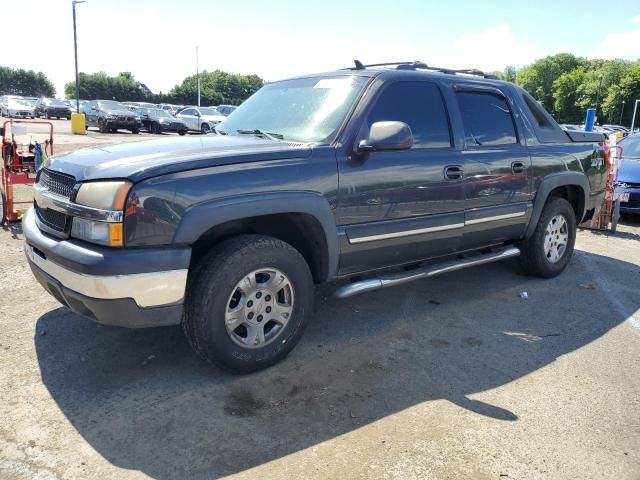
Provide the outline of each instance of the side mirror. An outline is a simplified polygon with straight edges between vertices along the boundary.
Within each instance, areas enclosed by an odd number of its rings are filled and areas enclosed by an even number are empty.
[[[95,111],[96,110],[96,106],[91,106],[91,111]]]
[[[373,123],[370,129],[369,138],[360,142],[357,149],[359,153],[367,153],[375,151],[386,151],[405,150],[410,149],[413,145],[413,136],[410,128],[406,123],[397,121],[384,121]]]

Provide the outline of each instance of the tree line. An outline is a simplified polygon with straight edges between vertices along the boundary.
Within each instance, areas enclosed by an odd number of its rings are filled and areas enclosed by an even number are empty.
[[[32,70],[16,69],[8,67],[0,66],[0,95],[14,95],[30,97],[51,97],[55,95],[55,88],[51,81],[41,72],[36,72]]]
[[[186,77],[181,84],[175,86],[167,93],[153,93],[142,83],[136,80],[130,72],[123,72],[114,77],[109,76],[104,71],[92,74],[79,73],[79,93],[80,99],[114,99],[120,101],[141,101],[154,103],[197,104],[197,77],[194,75]],[[209,105],[230,104],[235,105],[239,104],[263,86],[263,81],[258,75],[246,75],[232,74],[218,70],[210,72],[205,70],[200,75],[201,105]],[[65,85],[65,97],[70,98],[75,98],[75,82],[70,82]]]
[[[583,123],[586,108],[597,108],[598,123],[630,125],[635,100],[640,98],[640,61],[588,59],[565,53],[560,53],[536,61],[532,64],[519,69],[509,66],[501,72],[495,72],[499,78],[518,84],[534,96],[559,123]]]
[[[520,68],[508,66],[501,72],[495,72],[499,78],[518,84],[528,91],[561,123],[582,123],[587,108],[597,108],[599,124],[630,124],[635,100],[640,98],[640,61],[588,59],[565,53],[561,53],[537,60],[530,65]],[[187,77],[167,93],[153,93],[129,72],[123,72],[115,76],[110,76],[103,72],[89,74],[80,72],[80,99],[115,99],[121,101],[144,101],[156,103],[197,104],[197,77],[193,75]],[[215,70],[200,73],[202,105],[239,104],[265,84],[258,75],[241,75]],[[54,84],[41,72],[4,67],[0,67],[0,95],[10,94],[28,96],[55,96]],[[75,98],[75,82],[65,84],[64,93],[67,98]]]

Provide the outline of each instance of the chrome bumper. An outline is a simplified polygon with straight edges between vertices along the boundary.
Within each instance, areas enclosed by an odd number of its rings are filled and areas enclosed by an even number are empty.
[[[41,256],[30,244],[25,243],[24,248],[28,260],[35,266],[59,282],[62,286],[87,297],[106,300],[127,299],[133,299],[140,308],[156,307],[181,303],[184,297],[188,272],[186,269],[135,274],[103,276],[93,275],[75,272]]]

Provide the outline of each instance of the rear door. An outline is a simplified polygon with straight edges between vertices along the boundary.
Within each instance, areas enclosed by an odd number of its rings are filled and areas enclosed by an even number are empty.
[[[376,121],[402,121],[410,126],[414,139],[414,145],[410,150],[373,152],[363,159],[350,154],[338,159],[339,171],[339,205],[336,211],[336,218],[341,232],[341,249],[340,272],[345,274],[401,264],[454,252],[460,245],[464,223],[464,196],[459,151],[454,151],[448,115],[440,88],[435,82],[421,81],[386,81],[375,95],[365,112],[356,143],[368,137],[369,128]]]
[[[454,88],[457,106],[464,131],[464,147],[462,153],[462,160],[464,172],[465,226],[462,243],[464,249],[510,240],[519,237],[525,228],[532,210],[530,183],[531,160],[523,138],[519,137],[513,110],[507,96],[496,87],[474,84],[457,84]]]
[[[176,115],[176,117],[182,119],[187,125],[190,130],[199,130],[198,119],[196,115],[196,110],[193,108],[187,108]]]

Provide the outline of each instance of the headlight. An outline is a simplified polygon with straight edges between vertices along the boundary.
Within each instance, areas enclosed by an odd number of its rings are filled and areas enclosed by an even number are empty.
[[[75,203],[98,210],[107,215],[123,212],[127,195],[132,185],[129,181],[106,181],[104,182],[90,182],[82,184],[76,195]],[[92,220],[80,217],[73,217],[71,236],[78,239],[113,247],[121,247],[124,243],[122,222],[111,222]]]
[[[115,119],[116,117],[114,115],[108,114],[104,116],[106,117],[104,118],[109,119]]]

